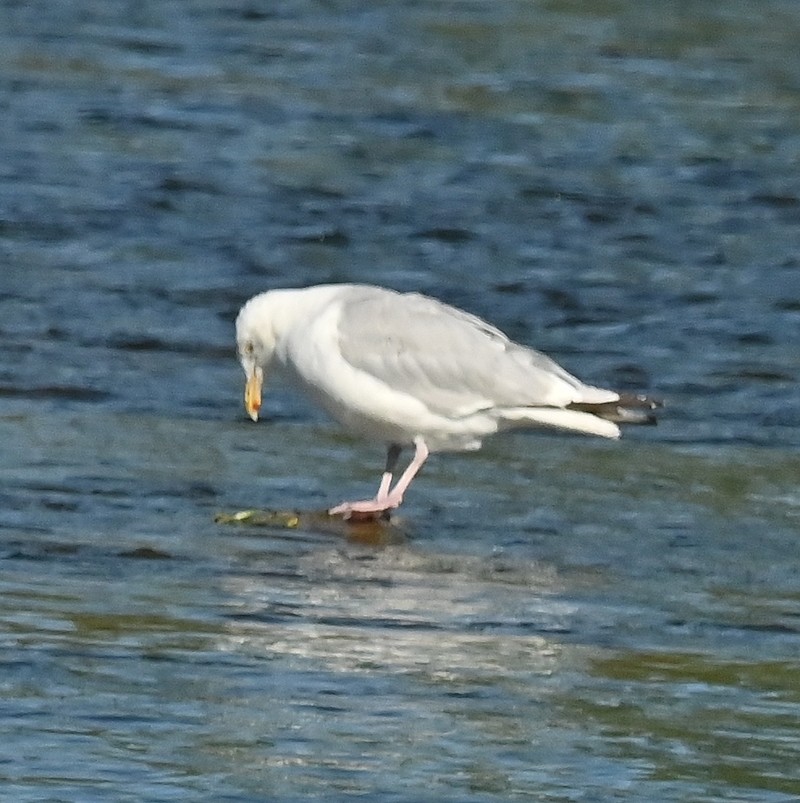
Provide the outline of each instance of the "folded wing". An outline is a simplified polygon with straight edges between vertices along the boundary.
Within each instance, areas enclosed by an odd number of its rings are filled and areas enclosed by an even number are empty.
[[[432,412],[450,417],[464,417],[481,410],[507,408],[517,410],[528,408],[564,409],[573,406],[573,412],[595,412],[588,407],[617,403],[620,394],[584,384],[544,354],[515,343],[500,331],[481,319],[430,298],[416,294],[403,294],[371,288],[363,288],[344,302],[339,323],[340,346],[343,357],[354,367],[371,375],[397,391],[407,392],[427,405]]]

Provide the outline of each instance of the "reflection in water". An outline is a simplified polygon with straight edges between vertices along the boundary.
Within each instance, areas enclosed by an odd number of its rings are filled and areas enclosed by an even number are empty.
[[[255,576],[231,578],[231,597],[238,600],[220,649],[259,658],[265,673],[261,682],[274,688],[271,705],[279,709],[269,761],[274,766],[289,765],[302,775],[352,791],[392,789],[391,773],[414,767],[409,780],[418,795],[424,793],[420,783],[430,784],[429,793],[454,794],[465,785],[501,794],[525,784],[526,756],[538,739],[537,711],[546,716],[545,702],[559,682],[558,673],[572,650],[543,635],[569,620],[570,606],[551,598],[554,582],[553,573],[536,565],[514,568],[483,560],[431,555],[396,546],[379,552],[318,550],[301,560],[296,574],[256,569]],[[521,609],[518,590],[526,585],[533,593]],[[358,688],[358,701],[350,701],[349,688]],[[442,759],[452,766],[442,774]],[[384,778],[376,787],[375,773]]]
[[[501,672],[512,656],[530,671],[544,672],[554,658],[554,650],[540,634],[565,631],[574,607],[551,596],[560,583],[551,571],[536,564],[511,567],[497,561],[429,555],[400,547],[370,553],[315,550],[301,562],[296,574],[265,569],[254,577],[229,578],[229,590],[239,602],[232,623],[232,640],[270,656],[303,659],[332,671],[379,670],[385,672],[412,672],[417,670],[433,678],[455,681],[462,674]],[[519,599],[519,588],[528,589],[525,601]]]

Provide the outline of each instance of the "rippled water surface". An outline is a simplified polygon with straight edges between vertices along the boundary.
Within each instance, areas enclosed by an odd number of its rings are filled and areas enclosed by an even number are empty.
[[[0,382],[0,798],[17,801],[250,801],[299,799],[788,802],[800,798],[800,401],[800,57],[800,10],[793,2],[414,2],[6,2],[0,3]],[[392,537],[376,543],[311,526],[238,526],[215,521],[215,514],[253,508],[308,511],[372,490],[382,463],[381,446],[352,441],[284,388],[270,388],[266,420],[254,427],[241,409],[242,377],[233,355],[233,318],[244,299],[265,288],[331,281],[366,281],[427,292],[489,318],[590,381],[651,392],[668,400],[661,426],[613,442],[520,434],[495,440],[477,454],[435,457],[412,488]]]

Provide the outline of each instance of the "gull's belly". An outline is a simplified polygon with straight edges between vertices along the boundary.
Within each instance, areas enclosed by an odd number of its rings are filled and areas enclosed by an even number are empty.
[[[314,381],[310,383],[300,376],[295,376],[304,393],[350,433],[361,437],[386,443],[411,444],[416,437],[422,437],[432,451],[456,451],[479,448],[481,438],[497,432],[497,420],[489,414],[450,417],[430,410],[424,403],[410,394],[389,388],[380,381],[362,376],[345,381],[341,377],[334,383]]]

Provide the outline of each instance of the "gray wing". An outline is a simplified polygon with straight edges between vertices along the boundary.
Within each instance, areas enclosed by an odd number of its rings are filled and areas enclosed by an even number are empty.
[[[608,401],[617,398],[616,394],[585,385],[543,354],[515,343],[496,328],[479,318],[425,296],[364,287],[352,292],[344,302],[339,323],[340,346],[343,357],[353,366],[376,377],[391,387],[417,397],[435,412],[450,416],[462,416],[491,407],[563,407],[573,402]]]

